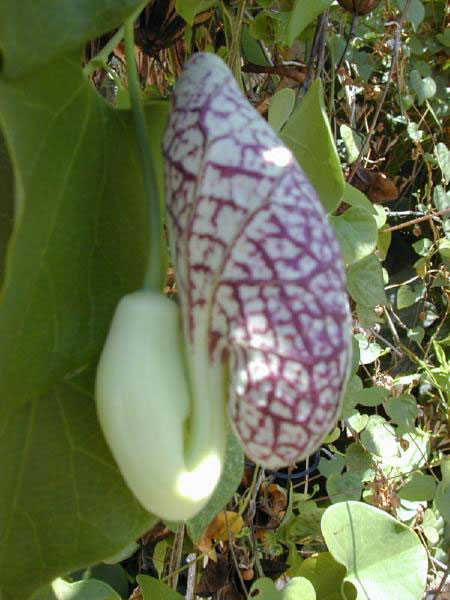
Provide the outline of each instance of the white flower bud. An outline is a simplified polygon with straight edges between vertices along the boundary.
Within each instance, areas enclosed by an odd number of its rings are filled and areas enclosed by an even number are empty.
[[[176,304],[160,294],[148,291],[139,291],[124,297],[118,305],[98,367],[96,386],[96,397],[99,420],[108,443],[126,482],[139,501],[146,509],[162,518],[185,521],[200,510],[213,492],[221,474],[227,429],[223,382],[219,379],[209,385],[206,379],[202,388],[197,390],[191,406],[190,388],[183,359],[183,352],[179,312]]]

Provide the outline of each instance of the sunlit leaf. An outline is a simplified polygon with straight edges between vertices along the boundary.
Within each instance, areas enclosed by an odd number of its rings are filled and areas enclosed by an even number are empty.
[[[388,391],[384,388],[379,386],[372,386],[364,389],[358,394],[358,404],[365,406],[372,407],[380,405],[384,401],[388,395]]]
[[[344,202],[356,208],[362,208],[364,209],[376,218],[376,210],[373,205],[364,193],[357,188],[347,182],[345,182],[343,197]]]
[[[347,158],[349,165],[356,161],[359,155],[361,148],[361,140],[359,136],[346,124],[342,124],[340,127],[340,133],[345,145],[347,152]]]
[[[333,212],[340,203],[344,189],[344,178],[324,104],[323,95],[323,87],[320,79],[316,79],[281,131],[280,137],[292,151],[314,186],[327,213]]]
[[[382,267],[376,257],[370,255],[355,263],[350,266],[347,271],[347,279],[348,291],[353,299],[363,305],[370,307],[374,307],[380,304],[386,304],[387,301],[384,290]]]
[[[301,0],[296,0],[288,22],[287,35],[286,43],[290,46],[293,42],[301,33],[314,19],[325,11],[331,4],[333,0],[316,0],[313,2],[305,2]]]
[[[443,142],[439,142],[436,146],[434,152],[441,170],[443,178],[446,184],[448,184],[450,180],[450,151],[447,147]]]
[[[253,584],[249,593],[249,597],[259,600],[296,600],[301,597],[304,600],[316,600],[316,594],[312,583],[307,579],[303,577],[294,577],[287,583],[281,591],[279,591],[272,580],[266,577],[263,577],[256,580]]]
[[[295,100],[295,92],[289,88],[285,88],[275,93],[270,102],[268,112],[268,119],[269,123],[276,133],[281,129],[288,119],[294,106]]]
[[[411,83],[412,88],[416,93],[419,105],[423,104],[425,100],[432,98],[436,93],[436,83],[432,77],[426,77],[422,78],[420,74],[417,70],[413,70],[410,75]]]
[[[165,583],[153,577],[145,575],[137,575],[136,578],[143,596],[143,600],[183,600],[183,596],[174,590]]]
[[[105,582],[92,579],[71,583],[61,579],[57,579],[47,588],[41,591],[35,596],[33,600],[73,600],[77,599],[90,600],[121,600],[121,596],[116,592]]]
[[[396,301],[398,310],[401,310],[417,303],[421,299],[423,298],[426,291],[426,288],[423,282],[419,282],[419,283],[412,285],[407,284],[400,286],[397,293],[397,297]]]
[[[375,248],[378,236],[377,229],[377,224],[374,218],[363,208],[356,208],[352,207],[339,216],[330,216],[330,222],[334,228],[343,253],[344,261],[346,265],[352,264],[371,254]]]
[[[316,556],[312,556],[304,561],[299,570],[299,575],[308,579],[313,585],[316,592],[317,600],[342,600],[342,596],[340,590],[342,583],[345,587],[345,592],[347,600],[356,600],[356,590],[353,585],[344,581],[346,571],[342,565],[335,561],[330,552],[321,552]]]
[[[436,490],[436,484],[435,480],[431,475],[427,475],[420,473],[415,473],[407,483],[399,489],[398,494],[400,498],[415,502],[416,501],[429,501],[434,498]]]
[[[327,494],[330,496],[332,503],[339,503],[348,500],[360,500],[362,489],[362,482],[359,473],[351,472],[346,472],[342,474],[333,473],[327,480],[326,485]]]
[[[357,473],[362,481],[364,481],[370,477],[373,462],[371,454],[363,448],[360,444],[352,443],[347,449],[345,455],[345,464],[349,472],[353,472]]]
[[[395,598],[406,600],[421,600],[425,589],[428,561],[427,554],[417,535],[410,529],[385,512],[376,508],[360,502],[344,502],[328,507],[322,519],[322,531],[329,550],[335,559],[346,567],[347,573],[345,580],[351,582],[358,589],[358,600],[391,600]]]
[[[339,455],[335,455],[334,459],[326,459],[325,457],[321,457],[318,468],[320,473],[325,477],[328,477],[333,474],[340,474],[344,467],[344,458]]]
[[[378,415],[372,415],[365,429],[361,434],[361,442],[368,451],[376,455],[384,458],[391,457],[399,457],[400,453],[395,431],[392,426],[388,424],[384,418]]]
[[[360,360],[360,364],[369,364],[375,361],[380,355],[382,351],[381,346],[377,342],[372,340],[364,333],[359,333],[354,336],[357,340],[359,344]]]
[[[415,397],[409,394],[403,394],[387,400],[384,405],[384,408],[389,417],[398,425],[397,430],[398,434],[402,435],[403,433],[415,431],[415,421],[419,414],[419,409]]]

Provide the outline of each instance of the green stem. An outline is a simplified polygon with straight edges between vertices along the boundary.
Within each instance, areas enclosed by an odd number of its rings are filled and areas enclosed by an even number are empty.
[[[122,40],[124,35],[124,30],[122,26],[108,42],[96,56],[92,58],[89,62],[83,69],[83,73],[89,78],[97,69],[101,67],[103,68],[109,56],[116,46]]]
[[[124,22],[124,43],[128,77],[128,84],[131,107],[141,162],[145,195],[148,203],[149,229],[150,245],[149,260],[144,285],[148,289],[160,291],[165,279],[163,253],[162,254],[163,240],[162,219],[157,180],[148,134],[147,125],[141,99],[141,91],[135,59],[134,46],[134,26],[136,13]]]

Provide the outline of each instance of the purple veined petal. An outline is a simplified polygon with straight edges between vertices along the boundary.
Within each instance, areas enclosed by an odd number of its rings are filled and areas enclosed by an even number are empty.
[[[276,468],[290,464],[312,454],[336,422],[351,360],[350,321],[344,268],[338,243],[314,190],[290,152],[242,94],[229,70],[218,57],[205,53],[195,55],[188,63],[177,84],[163,145],[165,159],[166,203],[172,254],[180,297],[185,340],[192,378],[196,378],[196,360],[208,360],[211,368],[223,363],[228,365],[228,407],[231,423],[248,456],[265,467]]]

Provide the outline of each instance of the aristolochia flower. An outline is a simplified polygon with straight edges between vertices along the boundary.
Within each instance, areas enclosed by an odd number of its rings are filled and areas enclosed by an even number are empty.
[[[227,429],[227,415],[248,456],[265,467],[277,468],[297,461],[315,451],[337,419],[350,361],[350,326],[344,272],[338,244],[314,190],[289,151],[241,93],[225,63],[212,54],[197,54],[188,64],[178,82],[164,140],[167,217],[180,306],[158,293],[144,290],[125,296],[118,306],[98,368],[96,391],[99,419],[109,445],[129,487],[147,509],[164,518],[178,520],[190,518],[207,502],[221,475]]]
[[[201,389],[206,372],[226,369],[227,401],[231,423],[246,452],[255,462],[270,468],[285,466],[311,454],[330,430],[337,418],[350,360],[350,320],[343,266],[339,246],[314,190],[290,152],[242,94],[229,70],[218,57],[207,53],[195,55],[189,62],[177,84],[163,146],[166,170],[166,203],[172,254],[179,292],[189,373],[195,389]]]

